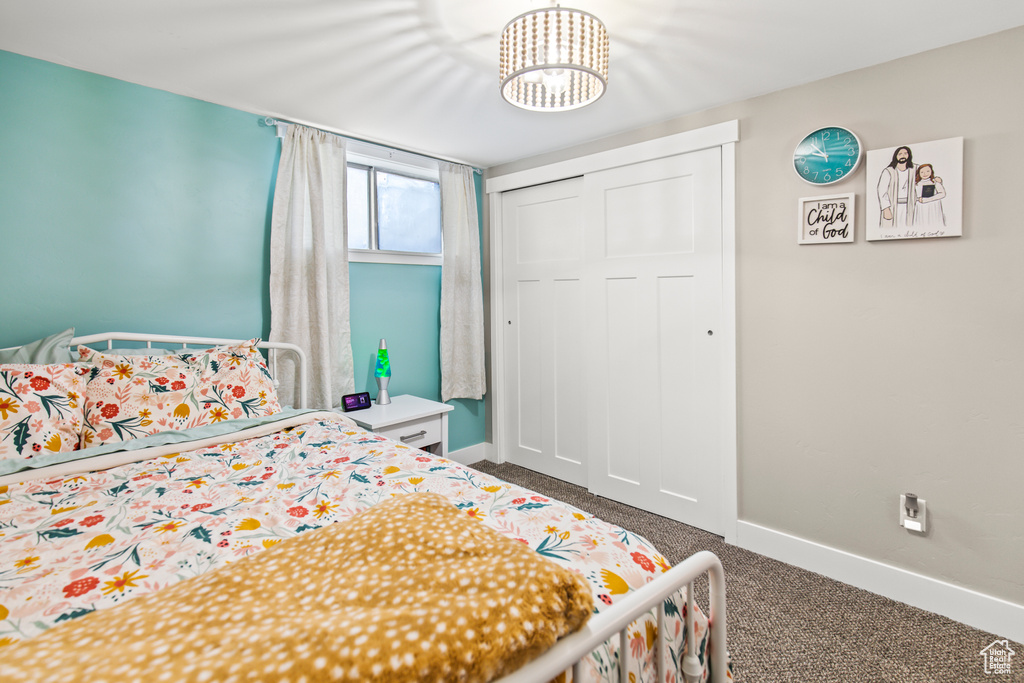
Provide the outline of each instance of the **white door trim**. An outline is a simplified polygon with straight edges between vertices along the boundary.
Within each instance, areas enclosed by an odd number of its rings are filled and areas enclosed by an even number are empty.
[[[687,153],[736,142],[739,138],[738,119],[688,131],[530,169],[486,178],[485,183],[485,193],[489,195],[533,185],[571,178],[587,173],[650,160]]]
[[[490,247],[489,266],[490,273],[488,302],[490,306],[490,338],[488,359],[490,380],[489,395],[487,403],[490,411],[490,421],[492,446],[489,459],[497,463],[504,463],[506,458],[501,446],[504,442],[504,422],[502,418],[505,408],[503,399],[505,382],[504,377],[505,366],[504,359],[504,286],[503,251],[502,247],[503,233],[501,228],[503,207],[500,192],[488,196],[490,211],[489,235],[488,239]]]
[[[722,467],[722,526],[726,542],[735,543],[738,517],[737,468],[737,441],[735,261],[735,144],[739,139],[738,119],[693,130],[517,172],[487,178],[484,183],[490,206],[490,303],[491,307],[490,366],[492,384],[490,394],[492,449],[489,458],[498,463],[505,461],[503,420],[504,363],[503,324],[505,319],[502,262],[502,192],[573,177],[600,170],[716,147],[722,148],[722,216],[723,338],[722,439],[723,456]]]
[[[722,527],[726,543],[734,543],[737,537],[738,509],[737,373],[736,286],[736,269],[735,265],[736,247],[735,231],[736,223],[735,153],[736,141],[723,143],[721,151],[722,175],[722,313],[721,325],[723,333],[722,392],[722,430],[721,441],[723,452],[721,493],[723,497],[722,508],[723,512]]]

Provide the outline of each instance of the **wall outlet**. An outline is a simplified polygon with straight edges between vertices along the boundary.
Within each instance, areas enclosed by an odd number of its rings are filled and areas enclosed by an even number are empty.
[[[926,501],[911,494],[900,494],[900,525],[905,528],[918,533],[925,533],[927,516],[926,509]],[[916,505],[916,511],[913,509]]]

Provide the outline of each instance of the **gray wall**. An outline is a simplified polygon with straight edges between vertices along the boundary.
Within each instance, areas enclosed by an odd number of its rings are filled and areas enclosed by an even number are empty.
[[[738,518],[1024,605],[1024,312],[1024,223],[1019,216],[1024,200],[1020,163],[1024,160],[1024,83],[1017,72],[1024,61],[1024,27],[692,115],[597,142],[489,169],[488,175],[498,175],[734,119],[741,121],[737,150]],[[799,181],[789,164],[793,148],[805,133],[829,123],[852,128],[867,150],[964,136],[964,235],[958,238],[867,243],[864,237],[866,182],[864,163],[851,179],[822,190]],[[796,199],[834,191],[856,193],[856,240],[853,244],[797,246]],[[909,490],[928,500],[931,530],[923,538],[897,526],[898,495]]]

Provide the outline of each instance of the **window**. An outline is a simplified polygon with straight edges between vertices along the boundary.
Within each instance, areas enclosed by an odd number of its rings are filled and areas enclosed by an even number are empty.
[[[441,264],[442,242],[440,192],[436,163],[415,155],[378,148],[373,156],[361,150],[348,154],[347,198],[349,259],[355,261],[425,264]]]

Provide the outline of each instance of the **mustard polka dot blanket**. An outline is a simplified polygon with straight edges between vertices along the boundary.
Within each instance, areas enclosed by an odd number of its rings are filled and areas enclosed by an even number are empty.
[[[108,610],[97,611],[46,632],[28,642],[3,650],[0,677],[6,681],[160,681],[300,680],[405,681],[486,681],[514,670],[551,646],[557,638],[579,628],[594,610],[590,587],[581,576],[548,560],[525,545],[481,525],[435,493],[414,493],[389,499],[341,523],[322,527],[210,572]]]

